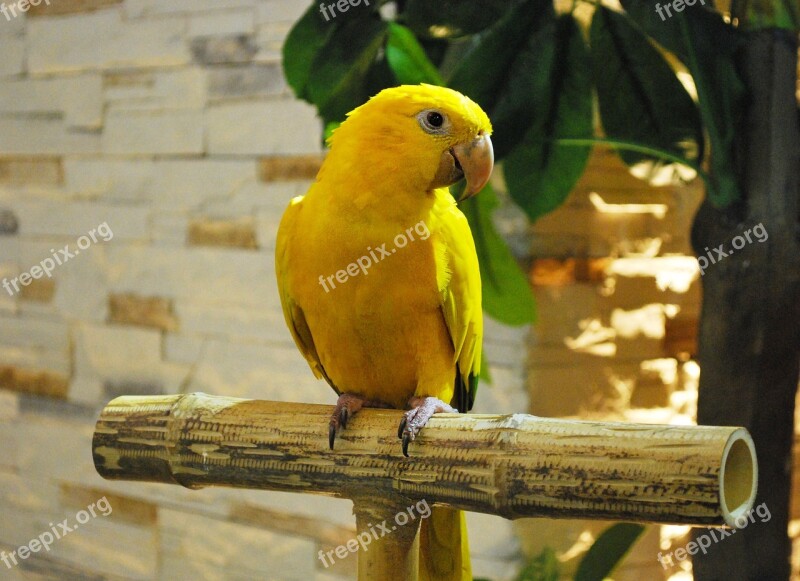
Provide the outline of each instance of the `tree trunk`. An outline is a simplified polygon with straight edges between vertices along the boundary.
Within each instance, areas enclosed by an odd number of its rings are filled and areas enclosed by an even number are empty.
[[[756,445],[760,477],[756,506],[764,502],[772,517],[767,523],[755,518],[754,523],[694,558],[695,579],[702,581],[739,579],[784,580],[790,578],[790,545],[787,533],[791,478],[791,455],[794,436],[794,401],[798,384],[800,349],[800,246],[798,242],[800,146],[796,96],[797,38],[786,31],[764,30],[750,35],[739,59],[739,67],[750,96],[745,117],[736,138],[746,202],[720,212],[706,201],[700,208],[693,227],[692,242],[698,257],[713,255],[702,279],[704,296],[699,333],[699,361],[701,368],[698,414],[698,424],[746,426],[751,432]],[[762,223],[769,237],[761,243],[751,234],[752,242],[734,250],[733,239]],[[721,244],[731,255],[723,259],[713,250]]]

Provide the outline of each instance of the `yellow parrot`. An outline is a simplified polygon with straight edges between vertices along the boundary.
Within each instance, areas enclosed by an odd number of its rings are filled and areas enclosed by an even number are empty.
[[[398,433],[404,454],[433,413],[467,411],[472,407],[480,366],[483,329],[479,267],[471,230],[447,187],[466,177],[465,197],[476,194],[488,182],[493,166],[490,122],[483,110],[470,99],[451,89],[427,85],[387,88],[353,111],[329,139],[330,150],[309,192],[292,200],[282,219],[277,236],[276,271],[283,312],[293,338],[316,376],[325,379],[339,396],[328,427],[331,449],[337,434],[362,407],[406,408]],[[436,506],[421,527],[420,579],[435,581],[472,579],[464,517],[459,511]]]

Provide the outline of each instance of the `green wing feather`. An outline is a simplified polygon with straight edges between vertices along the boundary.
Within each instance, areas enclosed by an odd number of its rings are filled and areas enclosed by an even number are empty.
[[[448,270],[440,277],[444,282],[442,293],[442,312],[454,346],[456,370],[453,404],[459,411],[466,412],[472,408],[477,390],[481,361],[483,326],[481,302],[481,287],[479,266],[473,238],[467,220],[456,205],[452,204],[442,217],[441,227],[443,259],[437,262]]]

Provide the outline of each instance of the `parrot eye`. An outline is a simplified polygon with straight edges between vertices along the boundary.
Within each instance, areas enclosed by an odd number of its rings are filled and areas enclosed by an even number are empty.
[[[445,134],[449,126],[449,122],[444,114],[436,110],[425,110],[418,114],[417,118],[420,125],[427,133],[436,134]]]
[[[438,128],[442,126],[444,122],[444,118],[440,113],[436,112],[430,112],[427,116],[427,120],[428,124],[436,128]]]

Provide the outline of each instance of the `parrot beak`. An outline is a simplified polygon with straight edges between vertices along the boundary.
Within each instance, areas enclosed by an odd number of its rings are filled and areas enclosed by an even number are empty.
[[[460,169],[466,179],[466,187],[459,201],[467,199],[478,193],[486,184],[489,180],[493,169],[494,157],[492,142],[489,136],[481,133],[472,142],[456,145],[451,150],[455,161],[456,167]]]
[[[487,183],[493,170],[494,158],[492,142],[488,135],[480,133],[474,140],[453,146],[442,154],[439,167],[431,185],[431,189],[453,185],[462,179],[466,178],[466,187],[459,201],[466,199],[478,193]]]

